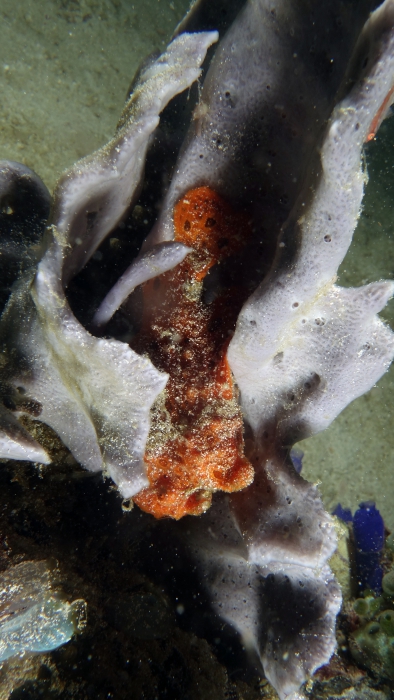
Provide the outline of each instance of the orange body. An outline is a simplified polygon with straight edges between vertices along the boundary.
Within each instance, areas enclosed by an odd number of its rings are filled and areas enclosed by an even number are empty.
[[[142,327],[133,347],[148,354],[156,367],[168,373],[169,378],[162,400],[157,403],[152,413],[152,424],[145,456],[150,485],[134,498],[140,508],[160,518],[167,516],[177,519],[187,514],[200,514],[210,506],[213,490],[236,491],[248,486],[253,479],[253,468],[243,453],[243,420],[236,398],[232,376],[226,357],[227,347],[239,312],[240,302],[233,290],[227,289],[208,305],[203,299],[203,280],[210,268],[236,252],[240,247],[248,230],[246,216],[237,213],[218,195],[208,187],[201,187],[187,193],[174,209],[175,239],[195,249],[176,268],[143,285],[143,309]]]

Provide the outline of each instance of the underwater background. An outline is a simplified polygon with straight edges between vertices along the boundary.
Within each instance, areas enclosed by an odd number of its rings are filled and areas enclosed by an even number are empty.
[[[0,0],[1,33],[0,56],[1,95],[0,108],[0,158],[22,162],[37,172],[50,190],[64,169],[107,142],[113,134],[131,82],[141,62],[150,54],[162,50],[167,44],[175,27],[190,6],[186,0],[151,0],[138,3],[124,0],[44,0],[36,2]],[[325,506],[331,511],[339,500],[346,507],[355,508],[360,501],[372,499],[377,502],[388,527],[394,528],[394,438],[393,409],[393,367],[371,391],[354,402],[337,418],[328,430],[303,442],[304,458],[303,475],[310,481],[319,482]],[[356,286],[380,279],[394,279],[394,122],[389,118],[383,124],[376,139],[366,148],[369,179],[359,223],[350,249],[340,269],[339,285]],[[382,316],[393,326],[394,302],[390,302]]]
[[[200,594],[190,590],[174,609],[171,601],[171,567],[177,567],[171,556],[155,582],[147,556],[137,574],[131,563],[140,553],[141,541],[149,542],[151,525],[145,514],[122,514],[119,497],[99,478],[82,472],[68,485],[67,457],[56,475],[51,466],[38,471],[32,466],[5,466],[1,476],[0,506],[14,529],[13,545],[2,539],[0,563],[5,565],[8,547],[32,557],[54,555],[71,573],[67,585],[88,601],[92,624],[87,634],[56,651],[52,658],[13,659],[6,671],[0,670],[0,698],[148,698],[276,698],[275,693],[251,671],[247,678],[239,668],[238,651],[233,651],[230,632],[224,627],[222,638],[212,637],[209,642],[217,647],[219,662],[207,642],[200,638],[195,614],[183,617],[188,598]],[[162,51],[190,4],[185,0],[144,0],[137,2],[122,0],[0,0],[1,39],[0,44],[0,158],[22,162],[37,172],[50,190],[66,167],[106,143],[113,134],[134,75],[143,59],[153,52]],[[394,529],[394,370],[393,366],[373,389],[347,407],[328,430],[299,444],[304,453],[303,477],[318,484],[326,507],[330,512],[338,502],[354,511],[361,501],[375,501],[388,529]],[[394,119],[387,119],[366,149],[369,180],[357,231],[339,274],[339,285],[356,286],[380,279],[394,279]],[[394,301],[385,308],[383,316],[394,329]],[[160,534],[153,525],[152,548],[161,549]],[[364,697],[380,699],[394,697],[388,689]],[[80,569],[78,546],[87,550],[85,569]],[[126,608],[142,611],[128,621]],[[93,660],[103,668],[97,673],[88,667]],[[52,501],[54,491],[63,499],[59,507]],[[201,607],[209,617],[208,603],[201,598]],[[53,538],[54,528],[60,530],[57,546]],[[110,645],[117,659],[107,656]],[[83,669],[78,661],[83,656],[86,661]],[[119,574],[119,561],[125,569]],[[186,573],[184,587],[190,584]]]

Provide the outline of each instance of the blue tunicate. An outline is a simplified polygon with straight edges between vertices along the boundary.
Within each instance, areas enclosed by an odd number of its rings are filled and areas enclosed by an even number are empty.
[[[14,655],[29,652],[47,652],[55,649],[69,641],[75,632],[74,610],[76,601],[71,604],[52,598],[48,598],[32,606],[26,610],[10,617],[1,623],[0,630],[0,663]]]
[[[339,502],[332,512],[333,515],[339,518],[343,521],[347,523],[351,523],[353,521],[353,517],[350,509],[346,508],[343,508]]]
[[[353,526],[355,539],[357,548],[364,552],[381,552],[384,546],[384,524],[383,519],[374,502],[365,502],[360,504],[359,508],[355,513],[353,520]]]
[[[52,573],[45,561],[35,562],[30,560],[11,567],[0,576],[0,608],[2,613],[0,627],[0,663],[14,655],[22,655],[28,652],[46,652],[57,648],[70,640],[74,633],[83,628],[86,615],[86,603],[82,600],[76,600],[71,603],[61,600],[57,592],[52,590]]]
[[[361,503],[353,518],[353,528],[355,544],[355,551],[356,573],[359,586],[361,590],[369,589],[380,595],[382,588],[382,579],[383,573],[381,565],[381,556],[384,545],[384,525],[383,518],[373,502]]]
[[[292,448],[290,452],[290,457],[292,461],[294,467],[298,474],[300,474],[302,469],[302,462],[304,455],[303,451],[298,448]]]

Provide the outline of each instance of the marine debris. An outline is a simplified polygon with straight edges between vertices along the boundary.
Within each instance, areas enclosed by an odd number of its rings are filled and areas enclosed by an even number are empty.
[[[155,143],[160,114],[169,102],[200,77],[207,50],[219,39],[216,31],[189,32],[200,9],[200,29],[204,29],[204,3],[197,2],[166,52],[143,68],[111,142],[67,171],[56,186],[41,257],[34,248],[29,269],[21,268],[1,318],[1,457],[50,463],[47,445],[41,445],[22,424],[24,416],[49,425],[84,468],[110,476],[123,496],[158,518],[203,514],[179,523],[176,531],[194,557],[215,611],[238,630],[246,647],[255,655],[281,700],[301,698],[300,687],[335,651],[335,623],[342,595],[327,562],[337,546],[333,520],[323,507],[317,488],[304,480],[292,462],[291,445],[327,427],[348,403],[371,388],[388,367],[394,355],[394,335],[376,316],[394,292],[393,282],[377,282],[352,290],[335,285],[337,270],[348,249],[359,215],[364,188],[363,145],[375,134],[392,100],[394,81],[394,0],[386,0],[376,11],[371,0],[360,0],[343,11],[341,0],[322,5],[312,0],[297,6],[289,0],[240,2],[237,15],[222,38],[212,59],[156,223],[134,261],[129,261],[118,281],[95,306],[85,327],[75,316],[66,291],[137,200],[144,180],[144,163]],[[0,197],[23,178],[16,164],[4,163]],[[116,310],[130,323],[127,343],[107,325]],[[28,184],[36,203],[43,200],[43,186],[32,176]]]

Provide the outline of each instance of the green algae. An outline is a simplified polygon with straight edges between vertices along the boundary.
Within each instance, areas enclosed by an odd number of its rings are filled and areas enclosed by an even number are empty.
[[[383,577],[381,596],[376,596],[370,591],[365,591],[363,596],[353,601],[352,608],[359,618],[357,629],[350,634],[349,641],[349,650],[354,660],[361,666],[369,670],[378,678],[394,681],[394,568],[392,561],[391,566]],[[386,548],[383,556],[387,567],[392,556],[390,546]]]
[[[393,597],[394,595],[394,571],[393,569],[391,570],[383,576],[382,584],[383,590],[386,595],[386,596]]]

